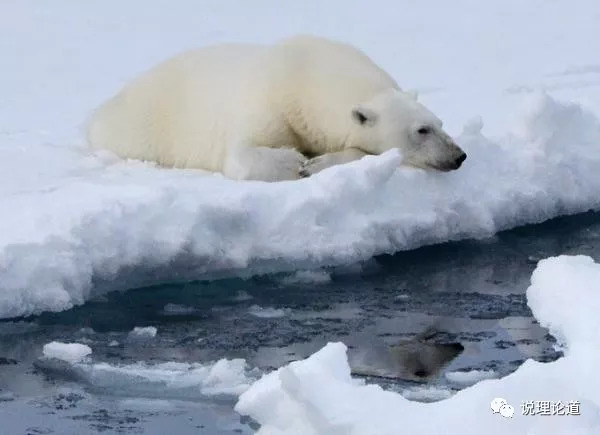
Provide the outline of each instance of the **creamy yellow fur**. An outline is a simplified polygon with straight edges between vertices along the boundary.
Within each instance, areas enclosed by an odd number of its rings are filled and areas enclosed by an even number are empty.
[[[412,121],[406,113],[417,114],[419,119],[435,124],[438,120],[429,112],[402,96],[396,82],[359,50],[348,45],[316,37],[298,36],[270,46],[243,44],[227,44],[204,48],[181,54],[159,65],[135,79],[94,113],[89,123],[88,138],[91,145],[111,150],[121,157],[155,161],[164,166],[184,168],[197,168],[225,173],[230,178],[275,180],[296,178],[306,158],[300,153],[319,155],[334,153],[329,162],[321,158],[322,167],[358,158],[367,153],[377,154],[393,147],[403,148],[396,123],[393,115]],[[385,123],[373,130],[360,124],[352,116],[352,110],[369,101]],[[390,114],[384,111],[402,112]]]

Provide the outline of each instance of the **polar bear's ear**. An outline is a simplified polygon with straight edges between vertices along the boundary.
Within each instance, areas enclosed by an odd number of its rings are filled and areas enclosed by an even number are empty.
[[[352,117],[355,121],[361,125],[366,126],[370,126],[374,125],[377,119],[377,114],[372,110],[363,106],[356,106],[352,111]]]

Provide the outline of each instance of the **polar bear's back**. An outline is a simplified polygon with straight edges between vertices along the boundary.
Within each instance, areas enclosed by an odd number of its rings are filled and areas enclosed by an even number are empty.
[[[88,129],[88,140],[92,146],[111,150],[122,157],[154,161],[166,166],[203,168],[209,170],[220,170],[224,153],[224,146],[239,127],[239,122],[233,115],[246,105],[258,99],[252,94],[254,88],[248,86],[249,70],[253,70],[258,59],[265,48],[260,46],[247,44],[224,44],[186,52],[172,58],[147,71],[127,85],[124,89],[99,108],[93,116]]]
[[[88,127],[88,140],[92,146],[111,150],[121,157],[154,161],[165,166],[222,171],[228,145],[239,143],[272,147],[292,147],[312,153],[329,152],[342,145],[348,134],[352,107],[389,87],[397,87],[395,81],[359,50],[346,44],[309,36],[300,36],[287,39],[271,46],[244,44],[225,44],[189,51],[166,61],[138,77],[96,111]]]

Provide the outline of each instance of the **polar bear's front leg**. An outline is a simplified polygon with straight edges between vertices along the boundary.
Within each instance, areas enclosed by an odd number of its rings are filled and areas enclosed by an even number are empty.
[[[300,170],[307,159],[296,150],[288,148],[277,148],[245,146],[232,146],[227,151],[223,172],[226,177],[238,180],[253,180],[275,182],[273,181],[295,180],[300,178]]]
[[[324,154],[313,158],[305,162],[302,166],[299,174],[303,177],[307,177],[335,165],[342,164],[357,160],[358,160],[368,154],[356,148],[350,148],[345,150],[337,152]]]

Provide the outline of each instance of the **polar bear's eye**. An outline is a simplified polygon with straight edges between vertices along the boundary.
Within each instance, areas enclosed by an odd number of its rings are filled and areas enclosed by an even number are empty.
[[[430,133],[431,131],[431,129],[430,128],[426,126],[423,126],[417,129],[417,133],[421,135],[426,135]]]

